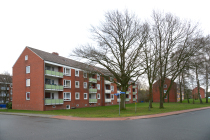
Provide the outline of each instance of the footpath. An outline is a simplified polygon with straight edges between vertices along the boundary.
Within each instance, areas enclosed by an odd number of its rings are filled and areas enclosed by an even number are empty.
[[[129,120],[144,119],[160,117],[168,116],[173,115],[177,115],[182,113],[186,113],[189,112],[202,110],[206,109],[210,109],[210,107],[204,107],[202,108],[198,108],[185,110],[169,112],[165,113],[156,114],[150,115],[138,116],[124,117],[108,118],[89,118],[75,117],[69,116],[53,115],[37,114],[21,113],[2,112],[0,112],[0,114],[9,115],[17,115],[22,116],[37,117],[52,118],[56,119],[71,120],[88,121],[118,121]]]

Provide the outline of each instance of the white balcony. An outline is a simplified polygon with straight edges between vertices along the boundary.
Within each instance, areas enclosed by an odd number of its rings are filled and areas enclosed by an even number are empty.
[[[110,85],[112,83],[110,81],[106,80],[105,79],[105,84]]]
[[[111,99],[105,99],[105,102],[111,102]]]
[[[121,99],[117,99],[117,102],[121,102]]]
[[[111,90],[105,89],[105,93],[106,93],[110,94],[111,92]]]

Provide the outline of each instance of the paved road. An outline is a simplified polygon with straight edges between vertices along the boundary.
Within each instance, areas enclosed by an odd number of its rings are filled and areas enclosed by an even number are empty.
[[[126,140],[124,139],[133,140],[210,140],[210,108],[205,110],[185,113],[177,115],[146,119],[133,120],[121,121],[83,121],[63,120],[47,118],[37,117],[22,116],[10,115],[4,115],[0,114],[0,140],[109,140]]]

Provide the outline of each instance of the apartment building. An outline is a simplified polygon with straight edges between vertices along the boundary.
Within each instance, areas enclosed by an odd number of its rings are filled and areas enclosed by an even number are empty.
[[[178,102],[180,99],[180,95],[178,87],[176,83],[174,82],[173,81],[171,88],[169,92],[169,96],[166,96],[164,99],[165,102],[168,102],[168,98],[169,98],[169,102]],[[156,81],[153,85],[153,102],[160,102],[160,96],[159,85],[160,80]],[[166,93],[170,85],[171,81],[170,79],[166,78],[164,84],[164,94]],[[182,98],[184,95],[185,94],[182,94]],[[184,99],[183,97],[182,99]]]
[[[114,105],[118,104],[120,98],[113,94],[120,92],[120,90],[114,82],[112,77],[107,77],[109,73],[107,70],[97,67],[90,66],[86,64],[73,60],[60,56],[56,52],[50,53],[35,49],[30,47],[26,47],[21,54],[15,63],[13,67],[13,103],[12,105],[13,109],[30,110],[38,110],[42,111],[49,110],[66,109],[88,107]],[[132,84],[128,89],[126,93],[126,103],[131,103],[136,102],[137,98],[137,93],[138,89],[137,84]]]
[[[12,101],[12,87],[13,89],[12,84],[12,77],[8,75],[0,74],[0,104],[4,104]]]
[[[192,99],[194,94],[194,99],[199,99],[198,96],[199,98],[198,93],[198,87],[197,87],[193,89],[192,92]],[[205,90],[204,89],[200,87],[200,95],[201,99],[205,98],[206,97]]]

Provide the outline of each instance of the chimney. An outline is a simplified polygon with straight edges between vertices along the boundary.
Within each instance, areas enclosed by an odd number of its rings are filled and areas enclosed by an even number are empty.
[[[52,54],[54,54],[58,56],[60,55],[56,52],[52,52]]]

